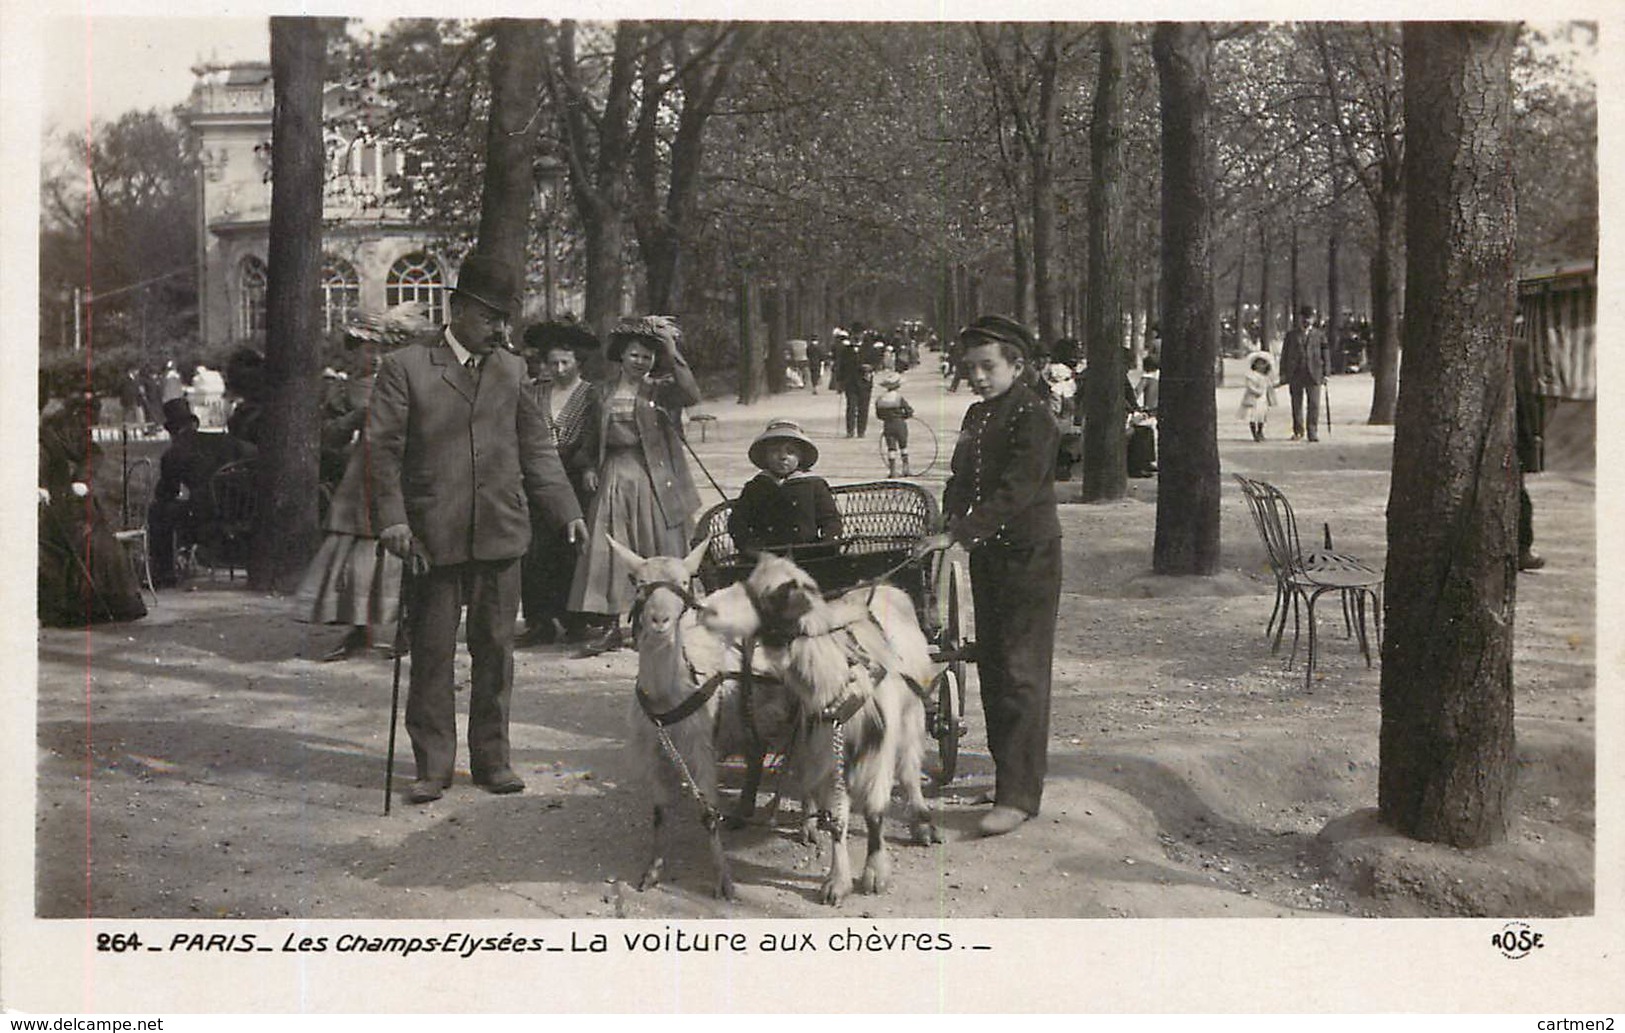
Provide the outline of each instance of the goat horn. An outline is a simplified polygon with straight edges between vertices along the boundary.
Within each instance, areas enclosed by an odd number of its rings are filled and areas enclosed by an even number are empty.
[[[635,570],[640,570],[645,562],[644,558],[606,533],[605,538],[612,551]]]
[[[683,559],[683,565],[690,577],[695,576],[698,572],[701,563],[708,548],[710,539],[707,537],[699,542]]]

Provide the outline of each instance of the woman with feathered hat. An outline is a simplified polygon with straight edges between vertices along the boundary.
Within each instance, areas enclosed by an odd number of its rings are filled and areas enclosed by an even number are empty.
[[[683,453],[680,425],[681,410],[700,401],[699,387],[680,349],[681,331],[670,316],[623,317],[610,331],[606,354],[613,372],[596,388],[600,413],[597,488],[587,519],[590,535],[587,549],[577,565],[570,592],[569,609],[574,612],[612,616],[613,621],[602,637],[587,646],[581,655],[593,655],[621,646],[628,636],[621,626],[634,600],[628,567],[607,544],[609,535],[641,556],[682,556],[687,550],[687,536],[700,499]]]

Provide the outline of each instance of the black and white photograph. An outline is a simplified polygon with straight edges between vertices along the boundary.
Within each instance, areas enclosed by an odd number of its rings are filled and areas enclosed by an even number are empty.
[[[1603,4],[1484,7],[913,5],[819,8],[619,5],[375,9],[7,4],[4,237],[10,557],[1,1007],[16,1014],[349,1012],[1194,1012],[1600,1014],[1625,1010],[1618,637],[1611,635],[1610,433],[1597,416],[1620,306],[1606,298],[1603,156],[1617,152],[1616,14]]]

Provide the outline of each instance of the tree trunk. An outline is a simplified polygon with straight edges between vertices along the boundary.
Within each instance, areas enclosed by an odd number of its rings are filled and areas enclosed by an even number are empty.
[[[1237,233],[1238,250],[1236,282],[1233,303],[1233,325],[1236,336],[1235,350],[1244,355],[1249,351],[1244,321],[1244,300],[1246,261],[1246,233]]]
[[[1341,301],[1339,278],[1339,231],[1334,217],[1328,229],[1327,252],[1327,334],[1334,367],[1330,372],[1342,373],[1344,362],[1340,323]]]
[[[576,206],[584,240],[585,276],[583,321],[603,338],[619,313],[625,283],[622,249],[627,196],[626,173],[632,150],[630,118],[636,61],[645,44],[640,26],[626,21],[617,23],[602,111],[593,111],[575,55],[575,22],[566,20],[559,24],[549,65],[549,91],[560,115],[560,128],[569,170],[570,194]]]
[[[1513,772],[1513,668],[1518,470],[1514,448],[1512,323],[1515,307],[1511,72],[1516,26],[1503,23],[1416,23],[1403,28],[1407,206],[1407,268],[1406,371],[1399,391],[1388,534],[1381,700],[1379,810],[1383,821],[1412,838],[1467,848],[1503,839]]]
[[[1302,306],[1300,286],[1300,236],[1298,227],[1295,222],[1291,230],[1289,250],[1289,322],[1295,319]]]
[[[1011,311],[1014,318],[1024,324],[1030,324],[1031,270],[1031,252],[1028,235],[1029,214],[1021,209],[1025,207],[1012,200],[1011,227],[1012,231],[1013,293]]]
[[[535,192],[534,162],[538,136],[535,115],[540,96],[546,37],[546,24],[538,20],[498,19],[494,25],[494,45],[490,59],[491,105],[488,125],[481,211],[478,232],[478,249],[522,272],[526,267],[530,209]]]
[[[781,285],[774,285],[762,291],[762,319],[766,332],[765,368],[767,391],[771,394],[780,394],[786,390],[786,363],[785,356],[787,333],[786,289]]]
[[[760,303],[757,286],[748,270],[738,273],[737,300],[737,316],[739,323],[740,355],[737,399],[741,405],[752,405],[767,392],[767,379],[765,357],[767,345],[760,318]]]
[[[1272,308],[1272,253],[1268,236],[1267,223],[1260,221],[1258,234],[1259,240],[1261,264],[1258,309],[1258,319],[1260,326],[1259,348],[1274,352],[1273,337],[1274,314]]]
[[[1374,425],[1387,425],[1395,422],[1401,335],[1401,299],[1396,280],[1405,241],[1400,209],[1404,201],[1402,185],[1396,183],[1382,191],[1377,200],[1377,238],[1372,264],[1372,281],[1373,329],[1372,360],[1374,381],[1372,406],[1368,422]]]
[[[249,585],[259,591],[293,592],[320,542],[317,500],[320,421],[317,402],[322,338],[319,309],[324,161],[322,109],[326,32],[320,19],[277,17],[269,20],[274,99],[272,131],[272,200],[269,229],[266,365],[267,409],[257,461],[258,504],[249,567]]]
[[[1088,283],[1085,343],[1089,367],[1084,379],[1084,436],[1081,499],[1086,502],[1119,499],[1127,495],[1123,350],[1121,342],[1124,287],[1123,264],[1112,259],[1124,248],[1123,64],[1127,45],[1127,28],[1119,23],[1099,25],[1099,68],[1090,129],[1091,177],[1088,198]]]
[[[1219,462],[1216,434],[1213,305],[1209,274],[1214,186],[1214,166],[1208,116],[1212,40],[1204,23],[1160,23],[1153,32],[1153,52],[1160,83],[1162,160],[1161,327],[1163,346],[1160,404],[1159,488],[1152,569],[1159,574],[1213,574],[1220,559]]]
[[[1038,106],[1033,126],[1033,140],[1029,148],[1032,180],[1032,209],[1033,297],[1040,349],[1051,350],[1057,337],[1056,291],[1051,268],[1053,258],[1056,205],[1054,178],[1054,146],[1060,135],[1060,106],[1056,101],[1056,81],[1059,62],[1057,25],[1051,24],[1046,29],[1045,40],[1037,61]]]

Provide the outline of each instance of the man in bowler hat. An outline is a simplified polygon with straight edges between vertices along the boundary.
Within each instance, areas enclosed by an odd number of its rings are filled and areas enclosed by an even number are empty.
[[[478,252],[465,259],[451,295],[449,325],[384,357],[376,378],[368,417],[373,516],[384,546],[400,556],[417,556],[428,564],[415,578],[409,606],[411,665],[406,721],[416,764],[416,780],[406,792],[410,803],[438,800],[452,780],[456,749],[454,656],[462,606],[468,606],[468,645],[472,666],[468,727],[469,767],[474,783],[496,794],[521,792],[525,784],[510,765],[508,727],[513,674],[512,637],[520,595],[520,563],[532,535],[530,511],[540,511],[546,529],[578,544],[587,538],[581,511],[535,397],[525,389],[525,361],[505,348],[510,315],[521,286],[516,269]]]
[[[1317,442],[1320,413],[1320,395],[1330,363],[1324,334],[1312,326],[1314,310],[1310,305],[1300,308],[1297,324],[1285,335],[1280,360],[1280,374],[1283,382],[1289,386],[1293,421],[1292,440],[1303,440],[1306,429],[1308,442]],[[1305,399],[1307,399],[1307,425],[1305,421]]]

